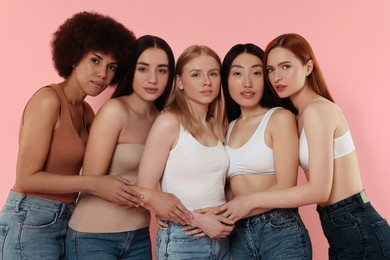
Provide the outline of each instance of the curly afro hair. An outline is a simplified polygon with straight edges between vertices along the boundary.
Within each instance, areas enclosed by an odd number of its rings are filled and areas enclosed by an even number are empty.
[[[136,38],[133,32],[128,29],[122,24],[110,17],[94,12],[80,12],[67,19],[58,29],[53,35],[53,39],[51,43],[52,49],[52,57],[56,70],[61,77],[66,78],[71,74],[74,65],[77,65],[86,54],[91,51],[98,51],[107,54],[112,55],[114,59],[118,62],[118,69],[112,82],[111,85],[116,85],[119,79],[123,77],[124,73],[129,65],[133,51],[134,51]]]

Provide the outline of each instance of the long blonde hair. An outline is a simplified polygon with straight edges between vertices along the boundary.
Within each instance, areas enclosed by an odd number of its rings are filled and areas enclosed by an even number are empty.
[[[188,98],[184,91],[180,90],[177,85],[175,80],[174,88],[165,110],[167,110],[173,113],[178,117],[180,122],[189,133],[195,137],[200,134],[201,125],[196,119],[193,113],[190,105],[188,101]],[[221,89],[218,95],[209,105],[209,108],[206,117],[206,121],[212,125],[212,128],[215,135],[219,140],[224,141],[225,139],[223,124],[225,120],[224,110],[223,109],[222,94]],[[221,68],[221,61],[217,53],[209,47],[201,45],[192,45],[183,51],[176,63],[175,76],[181,76],[185,65],[195,58],[203,55],[213,57]]]

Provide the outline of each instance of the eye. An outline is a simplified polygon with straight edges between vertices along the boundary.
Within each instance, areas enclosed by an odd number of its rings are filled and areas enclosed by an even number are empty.
[[[264,73],[261,71],[256,71],[252,73],[254,74],[252,75],[259,76],[260,76]]]
[[[108,67],[110,70],[115,72],[117,69],[117,65],[109,65]]]
[[[219,75],[220,74],[216,71],[213,71],[212,73],[211,71],[209,75],[213,77],[218,77]]]
[[[240,76],[241,74],[241,72],[237,71],[233,71],[232,74],[234,76]]]
[[[137,66],[137,71],[142,73],[145,72],[146,72],[147,68],[143,66],[139,66],[138,68]]]
[[[275,70],[273,68],[269,67],[266,69],[267,74],[268,73],[269,74],[273,72]]]
[[[288,69],[292,67],[289,65],[283,65],[282,68],[283,70],[287,70]]]
[[[92,63],[97,64],[99,64],[100,60],[94,57],[93,57],[90,59]]]
[[[198,73],[193,73],[192,72],[191,77],[196,78],[200,77],[200,74]]]
[[[168,69],[158,69],[158,72],[161,74],[167,74],[168,73]]]

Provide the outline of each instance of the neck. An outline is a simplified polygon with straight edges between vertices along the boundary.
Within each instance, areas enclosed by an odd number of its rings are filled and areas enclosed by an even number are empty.
[[[68,79],[58,84],[62,89],[67,100],[69,104],[73,106],[77,106],[81,105],[86,96],[86,95],[81,89],[81,88],[74,84],[72,84]]]
[[[258,106],[250,108],[248,108],[240,107],[241,111],[241,115],[240,115],[239,119],[244,120],[246,120],[255,117],[260,116],[265,114],[269,109],[264,107]]]

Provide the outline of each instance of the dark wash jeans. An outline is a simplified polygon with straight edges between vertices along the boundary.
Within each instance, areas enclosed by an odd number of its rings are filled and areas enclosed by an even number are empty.
[[[242,260],[246,259],[255,260],[312,260],[312,251],[310,238],[308,232],[301,219],[297,209],[274,209],[261,214],[240,220],[236,224],[235,228],[231,235],[231,255],[233,260]]]
[[[329,243],[329,259],[351,259],[355,260],[366,259],[364,260],[373,259],[377,260],[382,259],[390,259],[390,228],[386,220],[380,216],[371,204],[363,191],[324,208],[316,207],[319,214],[323,231]]]

